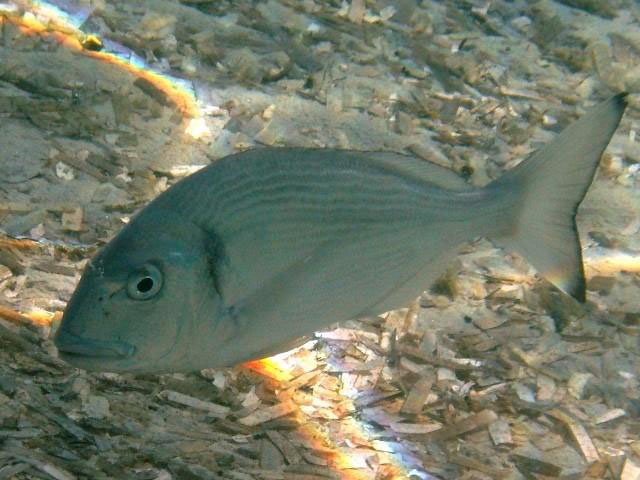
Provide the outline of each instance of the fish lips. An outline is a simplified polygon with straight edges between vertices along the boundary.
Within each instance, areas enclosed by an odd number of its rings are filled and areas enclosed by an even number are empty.
[[[115,360],[121,360],[132,357],[136,352],[136,346],[122,341],[108,341],[89,338],[76,335],[62,328],[56,334],[54,342],[59,352],[60,357],[67,362],[75,366],[83,368],[102,360],[107,362]]]

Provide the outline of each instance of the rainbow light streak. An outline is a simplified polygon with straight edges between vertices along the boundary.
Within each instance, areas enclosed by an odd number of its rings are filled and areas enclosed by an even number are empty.
[[[150,68],[143,59],[130,50],[106,39],[102,39],[104,47],[102,51],[97,51],[82,49],[83,54],[114,65],[140,78],[146,80],[170,99],[187,118],[193,119],[201,116],[194,89],[189,81],[169,76],[161,72],[156,71]]]
[[[585,275],[588,279],[594,276],[600,275],[607,276],[613,276],[621,272],[634,273],[640,273],[640,254],[633,252],[609,249],[598,247],[592,247],[583,251],[583,261],[585,269]],[[557,269],[546,272],[549,280],[559,285],[565,286],[567,282],[567,273],[563,270]],[[520,281],[525,282],[527,278],[524,274]]]
[[[91,14],[91,9],[67,3],[60,0],[55,4],[38,0],[33,0],[30,4],[29,12],[37,12],[37,16],[49,21],[61,24],[61,26],[70,26],[75,30],[79,30],[83,23],[88,19]],[[22,6],[26,8],[30,2],[18,1]]]
[[[617,251],[598,247],[587,249],[584,258],[587,276],[601,275],[610,276],[620,272],[640,273],[640,255],[634,252]]]
[[[398,442],[377,440],[371,426],[366,423],[366,419],[358,420],[352,415],[343,415],[340,421],[340,431],[332,432],[313,417],[306,415],[303,410],[303,405],[293,414],[299,426],[297,431],[303,435],[308,445],[314,450],[321,453],[331,467],[345,480],[369,480],[373,478],[416,478],[424,480],[436,480],[425,471],[419,458]],[[308,372],[317,367],[295,353],[303,349],[308,349],[310,345],[306,344],[297,349],[265,359],[245,363],[243,366],[282,383],[282,388],[286,391],[288,383],[295,379],[296,375],[291,372]],[[357,391],[343,392],[346,403],[355,399]],[[377,463],[377,472],[373,473]]]
[[[184,115],[189,123],[190,133],[199,132],[199,128],[195,128],[191,123],[194,119],[199,127],[202,123],[202,116],[192,84],[186,80],[173,77],[154,69],[130,49],[104,38],[83,32],[80,28],[88,18],[91,12],[86,9],[71,13],[60,5],[35,0],[29,1],[15,1],[10,4],[0,4],[0,25],[5,22],[16,25],[23,34],[49,36],[70,50],[113,65],[145,80],[168,97]],[[91,37],[101,45],[100,50],[85,48],[85,42]]]

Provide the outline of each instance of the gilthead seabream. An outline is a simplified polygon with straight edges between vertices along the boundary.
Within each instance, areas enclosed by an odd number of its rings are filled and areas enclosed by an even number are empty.
[[[231,365],[277,352],[288,342],[338,321],[404,307],[429,287],[464,243],[482,236],[524,256],[546,279],[582,302],[585,298],[585,279],[574,215],[591,183],[602,154],[619,123],[626,105],[622,93],[595,107],[538,152],[483,188],[473,188],[453,172],[422,160],[392,153],[286,148],[264,148],[227,156],[174,185],[144,208],[89,263],[68,305],[55,339],[61,358],[82,369],[103,371],[173,372]]]

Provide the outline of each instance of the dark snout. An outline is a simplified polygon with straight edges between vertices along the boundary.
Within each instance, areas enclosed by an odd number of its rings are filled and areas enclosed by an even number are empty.
[[[118,341],[109,341],[99,340],[78,336],[61,327],[55,335],[54,342],[60,353],[66,361],[68,357],[79,356],[90,357],[125,358],[135,355],[135,346],[131,345],[126,342]]]
[[[104,294],[96,288],[91,286],[84,276],[66,307],[59,329],[54,336],[54,342],[59,352],[60,358],[77,367],[94,370],[112,362],[132,357],[136,351],[136,346],[113,337],[102,339],[95,338],[100,330],[95,328],[95,324],[100,325],[106,320],[103,315],[95,300],[101,298]]]

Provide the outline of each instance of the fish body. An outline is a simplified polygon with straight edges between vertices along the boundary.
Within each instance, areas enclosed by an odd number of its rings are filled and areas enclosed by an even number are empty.
[[[393,153],[287,148],[265,148],[227,156],[174,185],[144,208],[89,263],[67,307],[54,341],[64,361],[89,370],[150,372],[189,371],[210,367],[228,366],[276,352],[281,345],[333,323],[364,315],[378,314],[408,304],[438,277],[462,244],[481,236],[524,255],[538,271],[566,292],[584,301],[585,287],[580,246],[575,224],[576,210],[591,183],[601,155],[617,127],[625,107],[624,95],[617,95],[593,109],[544,148],[484,188],[473,188],[451,171],[425,161]]]

